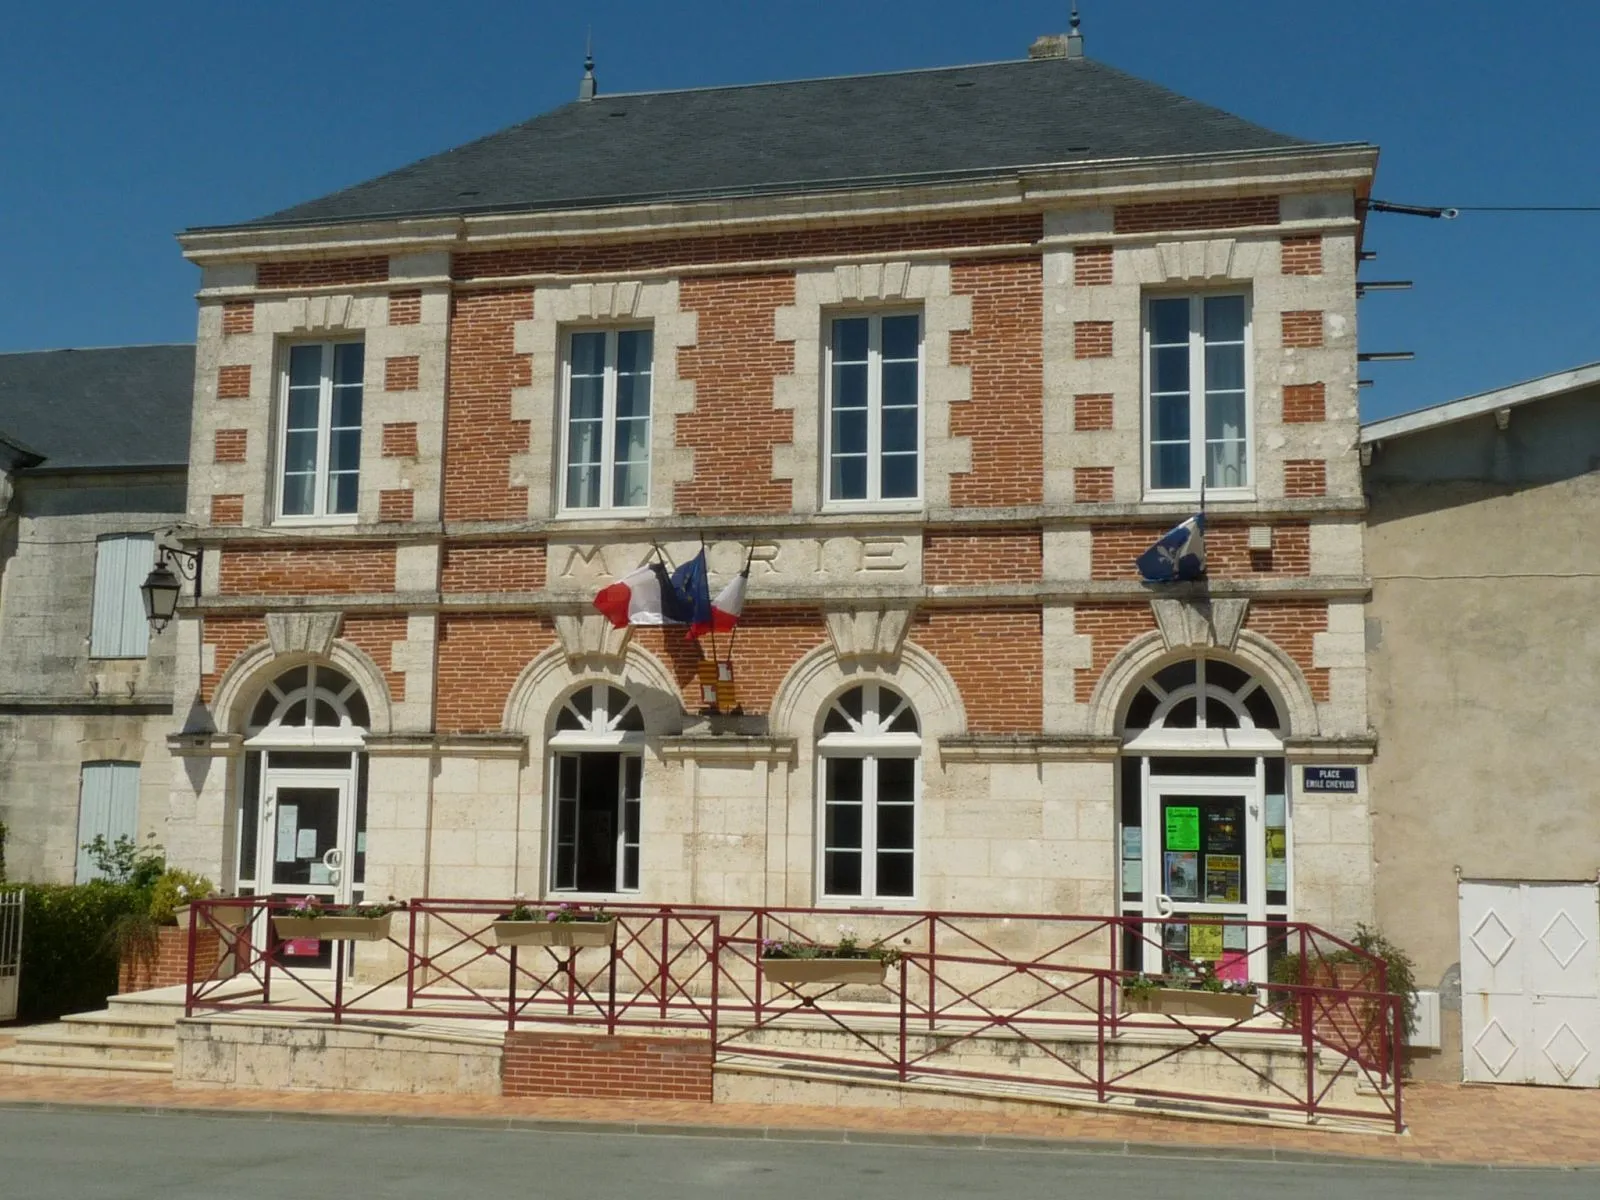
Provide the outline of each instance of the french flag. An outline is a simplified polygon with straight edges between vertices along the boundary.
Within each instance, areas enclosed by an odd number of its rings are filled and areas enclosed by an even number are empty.
[[[594,607],[618,629],[633,625],[688,625],[693,617],[691,601],[668,575],[664,566],[657,561],[638,568],[600,591],[593,600]]]
[[[710,603],[708,619],[692,624],[689,631],[691,637],[698,638],[709,632],[729,632],[736,626],[741,617],[745,599],[749,571],[748,567],[726,585]]]
[[[1137,558],[1135,565],[1143,581],[1152,583],[1192,581],[1202,578],[1206,570],[1205,517],[1203,510],[1167,532],[1152,546]]]

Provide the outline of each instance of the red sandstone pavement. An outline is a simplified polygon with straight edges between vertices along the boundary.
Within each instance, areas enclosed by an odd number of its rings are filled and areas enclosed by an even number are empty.
[[[1274,1151],[1350,1156],[1396,1162],[1514,1166],[1600,1166],[1600,1091],[1431,1084],[1413,1084],[1406,1092],[1407,1134],[1334,1132],[1075,1109],[1047,1110],[1024,1116],[929,1110],[858,1110],[793,1106],[551,1098],[521,1099],[463,1096],[398,1096],[350,1093],[189,1090],[146,1080],[0,1075],[0,1105],[58,1105],[365,1117],[405,1123],[438,1119],[489,1123],[547,1121],[650,1127],[650,1132],[670,1132],[669,1127],[722,1127],[734,1135],[853,1137],[869,1140],[923,1136],[981,1140],[1014,1138],[1045,1139],[1069,1150],[1074,1142],[1137,1152],[1147,1147],[1208,1149],[1254,1155]]]

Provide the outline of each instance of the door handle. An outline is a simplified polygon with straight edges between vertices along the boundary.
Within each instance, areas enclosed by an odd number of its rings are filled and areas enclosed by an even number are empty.
[[[1155,903],[1157,916],[1163,918],[1173,915],[1174,907],[1172,899],[1165,894],[1156,894]]]
[[[331,882],[336,884],[342,881],[343,850],[336,846],[328,849],[322,857],[322,862],[329,870]]]

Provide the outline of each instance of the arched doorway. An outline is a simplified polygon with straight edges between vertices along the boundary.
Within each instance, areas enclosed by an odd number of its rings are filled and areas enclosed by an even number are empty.
[[[326,906],[344,906],[364,900],[366,852],[367,757],[363,749],[369,721],[369,708],[357,684],[343,673],[325,664],[309,663],[286,670],[267,684],[255,702],[245,728],[245,754],[240,791],[237,871],[240,895],[315,897]],[[331,968],[334,943],[312,941],[285,943],[284,962],[297,968]]]
[[[551,755],[550,892],[602,897],[635,892],[639,890],[645,721],[638,703],[623,689],[603,682],[582,685],[557,707],[548,744]]]
[[[1127,701],[1121,722],[1123,749],[1119,783],[1120,907],[1123,914],[1172,920],[1126,936],[1122,953],[1126,967],[1158,974],[1174,959],[1214,963],[1223,978],[1264,980],[1271,948],[1261,921],[1288,919],[1291,908],[1290,815],[1283,745],[1282,707],[1258,678],[1225,659],[1202,656],[1170,663],[1145,680]]]

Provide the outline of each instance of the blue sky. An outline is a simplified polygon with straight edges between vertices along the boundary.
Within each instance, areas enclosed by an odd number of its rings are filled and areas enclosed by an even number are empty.
[[[911,68],[1020,57],[1035,34],[1065,29],[1066,2],[941,0],[582,2],[475,0],[469,6],[402,0],[247,5],[183,0],[137,5],[60,0],[12,7],[0,21],[0,350],[190,340],[196,277],[171,236],[184,227],[247,219],[338,188],[516,122],[574,97],[586,26],[593,24],[601,90],[629,91]],[[1084,0],[1089,55],[1282,131],[1317,140],[1367,140],[1380,145],[1379,198],[1434,204],[1600,204],[1600,75],[1592,67],[1600,5],[1463,0],[1349,0],[1330,7],[1270,0]],[[1374,215],[1366,244],[1381,255],[1364,277],[1416,280],[1415,292],[1372,295],[1361,303],[1363,349],[1415,349],[1416,363],[1367,366],[1366,416],[1385,416],[1600,358],[1600,311],[1591,286],[1600,254],[1600,214],[1465,214],[1453,223]]]

